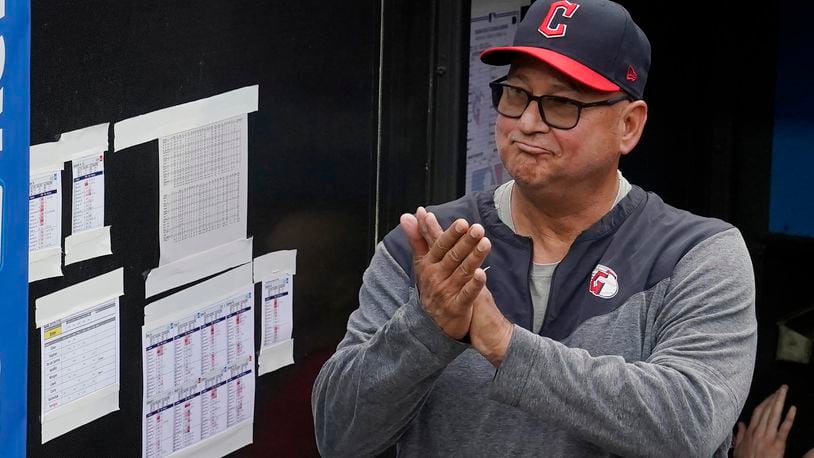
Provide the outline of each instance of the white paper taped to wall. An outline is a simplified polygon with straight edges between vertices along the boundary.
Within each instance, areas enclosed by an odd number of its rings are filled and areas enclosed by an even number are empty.
[[[163,456],[178,453],[184,456],[220,456],[213,451],[227,453],[250,443],[254,406],[254,288],[251,277],[251,266],[247,264],[237,268],[149,305],[145,309],[145,323],[142,332],[143,384],[143,413],[142,420],[143,456]]]
[[[41,403],[42,443],[119,409],[118,403],[120,358],[119,343],[119,299],[115,298],[103,302],[98,305],[46,324],[41,327],[41,378],[42,382]]]
[[[41,346],[41,402],[42,443],[118,409],[120,355],[119,346],[119,298],[123,293],[123,269],[120,268],[96,278],[77,284],[36,300],[36,324],[40,330]]]
[[[254,280],[262,282],[261,289],[262,294],[261,327],[262,332],[260,353],[258,357],[259,369],[259,376],[287,365],[294,364],[293,355],[293,280],[296,273],[296,250],[285,250],[270,253],[254,259]]]
[[[258,85],[238,89],[204,99],[155,111],[119,122],[114,125],[114,142],[116,151],[120,151],[129,147],[176,133],[181,132],[236,116],[257,111],[258,107]]]
[[[61,246],[62,209],[61,193],[61,172],[55,171],[31,176],[29,182],[29,253]]]
[[[104,162],[104,153],[100,152],[72,160],[73,175],[72,192],[72,234],[104,227],[104,204],[105,198],[104,175],[105,171]]]
[[[51,170],[57,164],[61,170],[63,162],[71,161],[75,158],[103,152],[108,150],[108,139],[109,123],[105,123],[61,134],[59,141],[30,146],[30,169],[32,174]]]
[[[110,236],[110,227],[104,227],[105,177],[104,152],[98,152],[87,156],[77,157],[72,160],[73,179],[72,188],[72,234],[65,239],[65,265],[101,256],[112,254]]]
[[[248,147],[248,137],[247,114],[238,116],[159,139],[159,225],[160,265],[164,265],[226,243],[246,238]]]
[[[62,228],[62,196],[61,176],[62,162],[57,169],[30,176],[29,187],[29,283],[43,279],[62,276],[61,266],[62,260],[61,240]]]

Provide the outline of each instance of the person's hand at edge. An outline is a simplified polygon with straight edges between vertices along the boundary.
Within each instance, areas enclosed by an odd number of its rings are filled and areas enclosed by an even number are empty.
[[[785,450],[787,438],[793,424],[796,413],[796,406],[791,406],[782,422],[780,422],[788,388],[784,385],[758,405],[754,410],[748,427],[742,422],[738,422],[738,430],[735,440],[733,456],[737,458],[783,458]],[[808,456],[810,452],[804,458],[814,458]]]

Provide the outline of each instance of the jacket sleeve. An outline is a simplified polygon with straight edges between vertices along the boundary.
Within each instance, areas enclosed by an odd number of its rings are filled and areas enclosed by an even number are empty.
[[[664,298],[655,319],[656,345],[646,361],[628,363],[620,356],[593,356],[584,350],[569,347],[516,326],[507,354],[490,388],[492,398],[527,411],[613,453],[626,456],[678,456],[709,457],[728,448],[728,438],[748,395],[753,371],[757,336],[754,304],[755,298],[754,277],[750,258],[740,233],[733,228],[713,236],[697,245],[680,260],[667,282]]]
[[[312,407],[318,449],[323,456],[370,456],[384,451],[396,441],[423,404],[436,379],[447,365],[469,346],[447,337],[422,308],[410,279],[381,242],[364,276],[359,298],[361,304],[350,316],[345,337],[339,345],[335,354],[325,363],[316,380],[312,394]]]

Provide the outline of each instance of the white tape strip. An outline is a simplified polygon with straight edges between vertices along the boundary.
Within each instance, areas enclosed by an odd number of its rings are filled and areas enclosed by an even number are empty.
[[[119,410],[119,383],[102,389],[88,396],[81,398],[47,414],[41,419],[42,427],[42,440],[43,444],[63,434],[112,412]]]
[[[207,98],[163,109],[128,119],[114,124],[114,140],[115,150],[119,151],[154,139],[181,132],[243,114],[258,111],[258,85],[253,85]]]
[[[60,246],[31,252],[29,252],[29,283],[47,278],[60,277],[63,275],[61,268],[61,258],[62,252]]]
[[[97,277],[61,290],[36,300],[35,305],[36,328],[39,328],[45,324],[78,312],[85,308],[96,305],[106,300],[124,295],[123,284],[123,269],[120,268]]]
[[[150,304],[144,308],[145,320],[144,329],[148,331],[152,329],[192,314],[206,304],[212,304],[218,300],[226,298],[235,293],[253,287],[251,264],[247,263],[211,279]]]
[[[108,151],[108,137],[109,123],[105,123],[61,134],[59,141],[30,146],[30,174],[34,174],[63,169],[63,163],[86,155]]]
[[[253,419],[249,419],[196,444],[178,451],[167,456],[175,458],[180,457],[211,458],[220,458],[253,442]]]
[[[297,250],[284,250],[274,252],[258,257],[254,259],[254,279],[256,283],[268,279],[276,273],[283,273],[296,274],[296,260]]]
[[[111,245],[110,226],[103,227],[81,232],[68,236],[65,240],[65,265],[101,256],[112,254]]]
[[[149,298],[164,291],[183,285],[207,276],[216,274],[236,266],[251,262],[252,258],[252,238],[237,240],[156,268],[149,272],[145,286],[145,297]]]
[[[294,338],[271,346],[261,348],[258,358],[259,369],[258,370],[258,375],[262,375],[276,370],[285,366],[294,364],[293,355],[293,350]]]

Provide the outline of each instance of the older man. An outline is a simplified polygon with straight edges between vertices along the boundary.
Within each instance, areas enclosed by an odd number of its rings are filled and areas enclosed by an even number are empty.
[[[519,26],[513,46],[486,50],[480,58],[490,65],[511,65],[506,76],[490,84],[497,116],[495,133],[500,156],[513,182],[408,216],[380,243],[363,280],[359,308],[350,316],[346,337],[323,368],[313,389],[313,407],[318,445],[323,455],[374,455],[394,444],[406,456],[450,455],[473,456],[727,456],[733,426],[745,402],[752,375],[756,341],[753,271],[739,230],[719,220],[703,218],[669,206],[656,196],[628,183],[618,170],[619,158],[635,148],[647,120],[647,104],[642,100],[650,59],[650,43],[622,6],[605,0],[539,1],[533,4]]]

